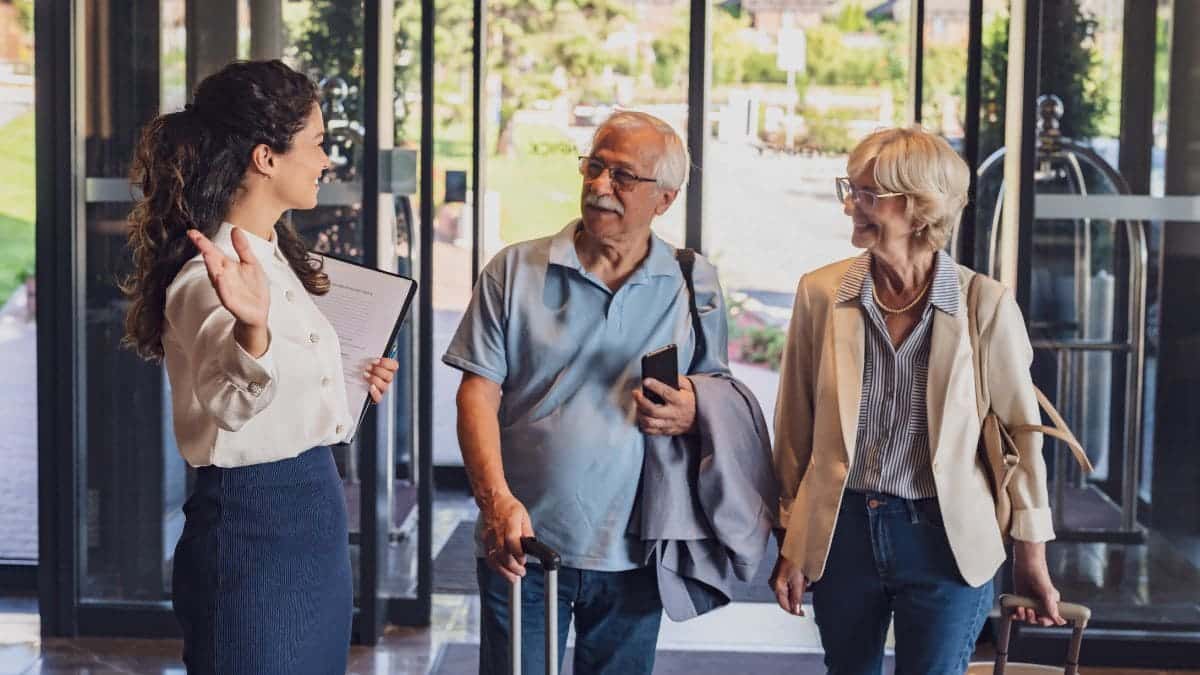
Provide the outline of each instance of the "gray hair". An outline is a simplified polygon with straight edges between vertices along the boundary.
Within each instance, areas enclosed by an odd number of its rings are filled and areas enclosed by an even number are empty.
[[[680,190],[684,185],[688,177],[690,165],[690,158],[687,147],[673,127],[662,119],[643,112],[623,110],[612,113],[596,130],[592,140],[593,148],[597,139],[605,132],[611,130],[629,130],[648,127],[658,131],[663,141],[664,151],[657,161],[652,173],[657,185],[667,190]]]

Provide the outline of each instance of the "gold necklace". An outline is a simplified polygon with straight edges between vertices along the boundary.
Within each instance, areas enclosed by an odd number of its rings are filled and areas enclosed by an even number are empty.
[[[918,304],[924,297],[930,287],[932,279],[929,279],[917,296],[911,303],[904,307],[899,309],[892,308],[883,303],[880,299],[877,292],[877,286],[873,284],[872,289],[873,298],[878,307],[886,313],[893,314],[902,314],[910,310]]]

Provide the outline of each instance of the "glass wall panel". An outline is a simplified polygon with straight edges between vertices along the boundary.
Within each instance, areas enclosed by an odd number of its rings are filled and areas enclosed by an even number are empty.
[[[909,14],[894,2],[868,12],[869,3],[802,2],[806,9],[784,10],[779,3],[746,1],[740,14],[731,14],[726,5],[713,5],[712,104],[714,122],[705,153],[704,241],[707,252],[719,268],[730,308],[730,359],[734,374],[750,385],[771,422],[778,385],[778,370],[797,283],[803,273],[858,253],[850,244],[851,225],[835,195],[834,178],[845,174],[846,154],[863,136],[880,127],[901,124],[908,118]],[[951,35],[965,29],[966,18],[950,14],[944,29]]]
[[[486,3],[488,71],[483,102],[486,194],[466,196],[471,200],[483,198],[482,238],[478,243],[484,263],[507,244],[555,234],[580,214],[581,181],[577,157],[588,152],[594,130],[609,114],[620,109],[643,110],[668,121],[686,142],[690,5],[684,0],[603,0],[599,2],[537,3]],[[436,51],[438,110],[436,178],[451,187],[449,171],[468,171],[471,151],[471,3],[465,0],[440,0]],[[444,203],[435,208],[435,356],[445,352],[471,294],[472,204]],[[456,435],[455,392],[462,374],[439,363],[435,384],[435,465],[462,466]],[[725,13],[713,27],[716,48],[743,50],[742,33],[749,29],[748,15],[737,18]],[[686,195],[682,191],[672,208],[654,222],[655,232],[674,244],[683,245]],[[434,195],[453,194],[438,187]]]
[[[383,121],[383,133],[392,132],[392,177],[390,201],[396,234],[394,252],[397,273],[414,277],[415,266],[419,178],[417,174],[421,143],[420,57],[421,3],[404,0],[396,0],[392,6],[391,44],[386,51],[391,57],[392,80],[391,121]],[[388,521],[388,535],[385,569],[381,572],[379,594],[387,598],[412,598],[418,596],[418,522],[422,515],[418,513],[418,479],[416,386],[417,356],[415,340],[417,321],[431,319],[417,316],[417,302],[414,298],[409,315],[397,338],[396,353],[400,366],[392,399],[394,405],[393,456],[388,468],[391,472]]]
[[[139,0],[129,3],[85,2],[85,86],[87,278],[86,378],[88,411],[85,452],[81,460],[81,593],[83,601],[162,602],[169,598],[171,559],[183,522],[181,507],[189,491],[189,473],[175,446],[170,414],[170,395],[163,367],[142,361],[120,346],[126,302],[116,284],[130,269],[126,219],[131,203],[128,181],[130,161],[140,127],[156,114],[181,108],[197,81],[237,57],[279,57],[320,84],[332,169],[323,176],[318,208],[283,216],[315,250],[364,263],[363,174],[365,131],[363,124],[363,7],[360,1],[223,0],[204,4],[202,12],[180,0]],[[396,435],[392,490],[393,543],[413,542],[390,560],[396,597],[415,596],[416,507],[412,447],[412,384],[403,371],[392,398],[397,415],[388,423]],[[383,219],[397,218],[395,249],[398,263],[407,263],[412,226],[408,197],[415,191],[415,152],[393,162],[396,193]],[[357,592],[361,583],[358,557],[362,476],[357,445],[335,447],[334,453],[345,484]],[[405,330],[399,352],[411,378],[411,334]]]
[[[123,319],[127,304],[116,283],[131,271],[125,219],[130,207],[129,166],[140,127],[158,113],[165,97],[178,96],[178,81],[170,82],[162,64],[179,59],[177,27],[183,22],[183,3],[142,0],[128,3],[89,2],[85,4],[84,81],[84,125],[88,190],[85,218],[86,236],[85,392],[87,405],[84,452],[80,462],[80,591],[82,600],[159,601],[169,598],[171,553],[184,523],[181,508],[186,497],[188,474],[176,450],[170,419],[170,399],[164,368],[143,361],[120,345],[124,332]]]
[[[589,151],[591,136],[600,122],[617,109],[638,109],[668,121],[686,141],[690,4],[684,0],[601,0],[563,3],[491,3],[487,5],[489,71],[484,106],[489,134],[484,146],[488,155],[483,246],[485,260],[504,245],[556,233],[578,215],[581,183],[576,157]],[[683,193],[669,211],[654,222],[656,232],[682,245],[685,205]],[[718,20],[713,29],[714,50],[730,43],[740,50],[741,33],[749,20],[727,18]]]
[[[925,5],[925,18],[923,35],[921,125],[927,129],[944,137],[962,153],[966,116],[967,56],[969,37],[969,3],[952,0],[939,2],[926,0]]]
[[[0,561],[34,561],[38,558],[37,467],[37,339],[35,315],[36,288],[34,283],[35,185],[33,2],[0,2],[0,372],[5,373],[0,388],[0,410],[4,411],[0,427],[0,461],[6,468],[0,475],[0,530]]]
[[[434,435],[434,463],[441,468],[462,466],[456,431],[456,392],[462,374],[440,363],[440,358],[448,346],[470,299],[473,285],[474,203],[477,197],[471,188],[475,183],[472,171],[474,93],[472,73],[473,61],[473,3],[469,0],[438,0],[435,30],[435,105],[434,188],[434,268],[432,272],[434,317],[434,408],[432,412]],[[435,519],[433,550],[437,553],[455,525]]]
[[[1057,539],[1047,546],[1051,572],[1064,597],[1091,606],[1094,626],[1175,634],[1200,630],[1200,568],[1194,482],[1200,471],[1190,439],[1194,431],[1194,378],[1196,250],[1195,202],[1199,191],[1186,147],[1197,138],[1189,98],[1195,87],[1186,83],[1196,52],[1190,43],[1178,44],[1181,26],[1196,27],[1200,18],[1187,3],[1132,4],[1084,0],[1044,4],[1040,94],[1057,96],[1039,102],[1033,190],[1036,196],[1031,255],[1018,263],[1031,271],[1030,303],[1026,314],[1035,350],[1034,378],[1075,429],[1097,470],[1082,476],[1061,446],[1046,443]],[[1144,51],[1146,44],[1124,44],[1124,10],[1153,11],[1158,7],[1152,79],[1120,78],[1123,57]],[[979,250],[986,270],[999,264],[992,252],[1004,150],[981,169]],[[1149,156],[1149,194],[1132,194],[1117,168],[1120,154]],[[1121,124],[1154,124],[1149,147],[1121,147],[1118,141]],[[1123,97],[1153,97],[1149,118],[1120,120]],[[985,22],[985,115],[988,99],[988,38],[997,39],[1004,14]],[[991,143],[1002,142],[1002,129],[994,128]]]

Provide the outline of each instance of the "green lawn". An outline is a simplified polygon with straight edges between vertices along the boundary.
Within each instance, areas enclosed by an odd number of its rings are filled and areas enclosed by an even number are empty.
[[[579,203],[581,183],[576,152],[570,139],[554,128],[530,125],[517,128],[515,141],[518,152],[510,157],[489,157],[488,188],[500,194],[501,237],[504,242],[511,243],[552,234],[564,227],[568,221],[580,215]]]
[[[31,110],[0,128],[0,305],[7,299],[26,274],[32,273],[35,259],[34,225],[36,208],[35,192],[34,131],[34,115]]]
[[[515,130],[516,151],[510,158],[493,155],[495,148],[495,129],[485,148],[490,152],[487,161],[487,188],[500,195],[501,237],[506,244],[556,233],[571,219],[579,216],[580,181],[574,144],[554,126],[524,125]],[[449,169],[468,169],[470,164],[469,130],[464,127],[443,130],[437,145],[438,169],[435,174],[434,195],[442,195],[442,171]]]

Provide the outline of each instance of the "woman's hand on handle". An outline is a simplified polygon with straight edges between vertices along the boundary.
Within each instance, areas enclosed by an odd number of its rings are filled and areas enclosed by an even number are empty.
[[[267,323],[270,300],[269,286],[265,272],[252,250],[246,234],[238,228],[233,228],[231,239],[240,260],[235,261],[220,250],[198,230],[189,230],[187,234],[202,255],[210,280],[223,306],[236,318],[235,338],[252,356],[257,357],[266,352],[269,342]]]
[[[807,580],[799,568],[787,558],[783,556],[781,551],[776,563],[770,579],[770,585],[775,594],[779,606],[785,611],[796,616],[805,616],[802,606],[803,597],[807,584]]]
[[[1045,544],[1019,541],[1014,541],[1014,558],[1013,571],[1015,592],[1034,600],[1038,606],[1037,610],[1018,607],[1014,609],[1013,616],[1016,620],[1032,625],[1051,626],[1061,626],[1067,623],[1060,615],[1058,605],[1060,598],[1059,592],[1052,583],[1045,558]]]

